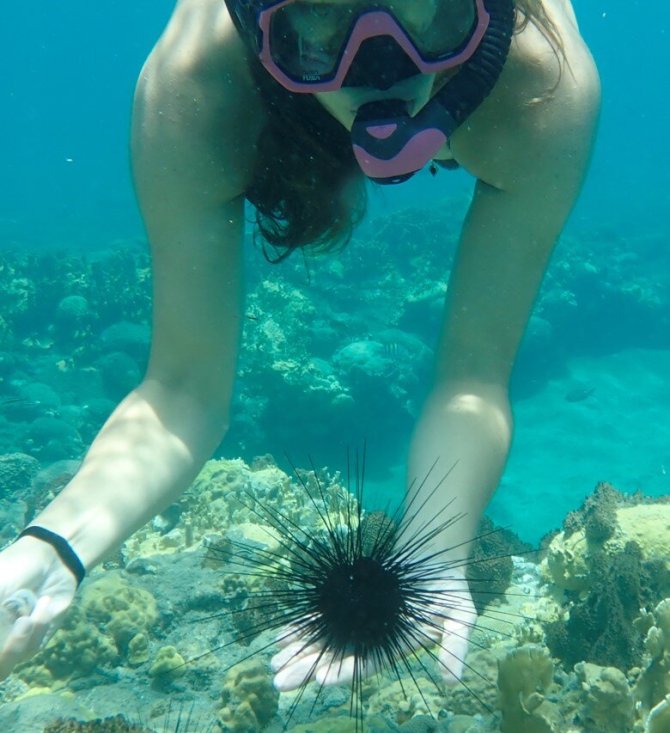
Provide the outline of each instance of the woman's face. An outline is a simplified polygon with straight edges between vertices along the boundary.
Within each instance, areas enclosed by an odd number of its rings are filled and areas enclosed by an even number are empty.
[[[291,6],[292,24],[300,35],[311,40],[315,43],[327,43],[329,31],[329,21],[334,24],[343,17],[343,13],[350,12],[352,16],[364,9],[373,6],[390,11],[399,18],[410,32],[423,33],[429,32],[436,14],[437,6],[442,4],[445,0],[384,0],[372,3],[361,0],[298,0]]]
[[[348,27],[347,15],[351,14],[352,18],[362,10],[371,6],[389,10],[401,21],[406,31],[415,38],[419,38],[429,47],[450,42],[451,36],[457,44],[474,20],[473,0],[383,0],[372,3],[361,0],[297,0],[291,7],[291,24],[301,40],[301,51],[318,67],[320,54],[325,54],[330,58],[339,51],[343,23]],[[369,87],[345,87],[337,91],[315,93],[315,97],[327,110],[347,128],[351,129],[359,107],[366,103],[383,99],[400,99],[407,102],[408,113],[414,117],[430,99],[435,82],[435,74],[420,74],[417,70],[417,75],[403,80],[389,89],[383,91]]]
[[[338,90],[329,92],[318,92],[314,95],[321,105],[347,129],[351,130],[359,108],[366,103],[386,99],[402,100],[406,102],[408,114],[413,117],[427,104],[431,97],[436,74],[417,74],[419,75],[401,81],[389,89],[382,91],[367,87],[344,87]]]

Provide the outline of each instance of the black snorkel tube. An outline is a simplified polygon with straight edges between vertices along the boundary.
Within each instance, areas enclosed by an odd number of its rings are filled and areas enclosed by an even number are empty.
[[[351,132],[354,153],[364,173],[375,182],[382,184],[395,184],[407,180],[430,161],[450,138],[453,133],[490,93],[502,72],[509,51],[515,20],[514,0],[483,0],[490,17],[489,24],[480,44],[470,58],[416,116],[410,117],[404,100],[384,100],[367,103],[359,108]],[[363,44],[345,80],[344,86],[368,86],[382,90],[416,74],[416,67],[392,38],[382,37],[369,40]]]

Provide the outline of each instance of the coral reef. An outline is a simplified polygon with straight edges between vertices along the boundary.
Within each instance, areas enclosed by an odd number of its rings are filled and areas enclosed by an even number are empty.
[[[34,479],[39,469],[39,462],[31,456],[22,453],[0,454],[0,546],[13,539],[25,525],[28,517],[32,516],[35,504],[35,497],[32,488]]]
[[[109,408],[92,427],[84,404],[87,398],[98,399],[105,397],[97,361],[116,349],[98,334],[117,323],[130,322],[147,333],[143,345],[132,354],[132,363],[118,375],[111,373],[110,363],[106,379],[114,384],[113,398],[117,400],[121,389],[120,377],[132,372],[138,379],[147,357],[150,291],[146,255],[142,256],[135,250],[122,248],[109,255],[87,258],[55,253],[5,255],[0,270],[0,347],[7,355],[0,365],[0,407],[5,400],[0,416],[0,452],[26,451],[43,462],[80,457],[87,443],[109,413]],[[127,377],[123,385],[131,384]]]
[[[341,715],[336,717],[319,717],[309,722],[298,724],[289,728],[287,733],[359,733],[360,729],[356,728],[355,722],[348,716]],[[401,726],[391,724],[379,715],[371,715],[365,722],[364,730],[368,733],[395,733],[400,730],[404,733],[443,733],[444,728],[436,728],[426,724],[426,716],[420,716],[423,721],[418,718],[409,721]]]
[[[31,686],[58,689],[71,678],[80,678],[90,675],[103,668],[116,666],[121,660],[118,650],[112,639],[98,629],[87,618],[82,609],[77,607],[73,609],[62,626],[53,636],[46,647],[35,655],[30,661],[18,669],[19,676]]]
[[[553,666],[548,650],[537,645],[529,644],[510,651],[499,663],[498,685],[499,697],[499,707],[502,713],[501,733],[558,733],[564,729],[560,725],[560,715],[557,704],[549,700],[548,695],[553,682]]]
[[[58,720],[50,724],[44,729],[44,733],[152,733],[145,728],[130,722],[122,715],[118,716],[86,722],[81,722],[74,720]]]
[[[87,618],[113,640],[119,653],[123,656],[127,655],[130,646],[135,638],[148,633],[157,620],[156,602],[152,594],[141,588],[132,586],[120,573],[109,572],[93,582],[85,586],[82,592],[81,606]]]
[[[603,551],[592,553],[589,574],[589,586],[584,598],[572,603],[567,621],[558,620],[547,627],[547,642],[553,654],[571,665],[583,660],[606,666],[615,666],[626,670],[641,660],[641,639],[633,624],[642,604],[640,580],[642,573],[642,559],[640,550],[636,543],[630,541],[621,551],[611,555]]]
[[[358,232],[351,247],[336,260],[286,262],[282,268],[270,268],[249,246],[249,280],[236,415],[227,440],[230,451],[248,458],[270,449],[278,455],[289,445],[299,444],[328,463],[340,458],[341,447],[327,437],[339,434],[367,435],[380,447],[370,466],[380,473],[403,446],[429,379],[431,345],[438,330],[464,201],[455,199],[430,212],[408,208],[372,221]],[[0,270],[0,388],[2,396],[17,397],[22,383],[38,382],[51,386],[59,397],[59,408],[34,403],[31,420],[9,418],[5,431],[0,421],[0,453],[33,448],[22,435],[31,422],[53,408],[84,442],[56,440],[44,455],[45,460],[79,456],[97,426],[89,424],[82,404],[88,400],[117,399],[143,372],[148,352],[151,274],[148,253],[136,242],[116,243],[110,252],[90,254],[6,252]],[[565,371],[568,355],[632,347],[667,347],[670,304],[663,258],[643,240],[633,250],[613,233],[593,232],[578,239],[566,237],[543,286],[524,341],[514,382],[524,392],[542,387],[550,377]],[[601,324],[615,318],[619,329],[601,329]],[[382,424],[373,417],[381,405],[387,418]],[[654,272],[645,271],[647,262],[657,262]],[[651,327],[638,329],[640,317]],[[620,251],[612,251],[612,241],[619,242]]]
[[[62,691],[60,705],[79,704],[80,709],[54,708],[44,724],[60,716],[53,733],[97,733],[115,711],[135,708],[106,701],[110,694],[147,699],[148,720],[158,720],[165,698],[199,700],[206,721],[215,718],[223,733],[258,733],[288,724],[294,731],[355,731],[355,721],[349,717],[348,688],[328,688],[317,695],[311,687],[300,697],[275,691],[267,664],[272,648],[272,634],[259,634],[264,606],[253,601],[272,597],[277,580],[240,572],[230,560],[243,546],[278,554],[277,561],[291,567],[276,529],[265,526],[253,509],[255,500],[315,534],[323,529],[323,517],[305,498],[305,489],[265,456],[250,466],[242,461],[211,460],[181,500],[129,541],[121,555],[127,569],[102,569],[84,583],[79,601],[48,645],[21,672],[4,694],[28,716],[46,691]],[[435,683],[430,652],[409,661],[400,683],[383,674],[365,680],[363,690],[366,730],[377,733],[667,733],[670,719],[670,601],[658,598],[667,586],[666,504],[624,499],[610,486],[602,485],[583,507],[566,518],[564,530],[547,543],[541,572],[535,554],[512,555],[525,550],[514,537],[485,524],[481,535],[493,542],[480,545],[475,557],[503,556],[505,562],[487,567],[472,583],[484,582],[497,596],[486,604],[473,632],[461,684],[449,689]],[[324,470],[297,472],[312,490],[318,477],[325,488],[321,507],[345,520],[346,494],[337,475]],[[365,542],[392,520],[378,512],[362,515],[361,534]],[[59,491],[59,466],[39,479],[45,494]],[[23,496],[34,492],[38,476],[23,480]],[[421,694],[412,686],[411,675],[419,682]],[[211,700],[222,699],[215,714]]]
[[[39,462],[34,458],[26,454],[18,453],[0,455],[0,484],[3,488],[3,493],[11,493],[13,499],[24,498],[24,495],[29,492],[32,485],[32,481],[39,470]]]
[[[173,681],[184,675],[186,662],[174,646],[165,646],[160,648],[149,670],[149,674],[160,686],[168,686]]]
[[[523,542],[510,531],[496,526],[490,519],[484,518],[481,523],[475,540],[472,544],[471,560],[466,569],[466,576],[469,582],[473,598],[478,614],[484,613],[487,606],[503,596],[512,578],[513,572],[513,563],[512,556],[528,555],[533,547]]]
[[[172,553],[195,547],[205,538],[214,551],[211,555],[220,561],[226,557],[225,547],[233,543],[242,543],[272,551],[279,549],[275,530],[264,523],[254,509],[254,502],[260,502],[271,511],[281,511],[287,521],[297,526],[312,527],[323,526],[318,509],[305,499],[304,490],[268,457],[249,466],[242,460],[210,460],[180,500],[179,522],[166,534],[149,524],[127,541],[122,550],[126,564],[137,558],[159,553]],[[339,484],[339,474],[330,475],[324,470],[319,477],[326,489],[324,508],[333,513],[345,511],[347,491]],[[314,476],[304,471],[305,480],[314,481]]]
[[[644,662],[634,689],[635,695],[640,704],[642,710],[649,712],[657,705],[663,702],[666,696],[670,694],[670,599],[664,599],[654,609],[651,613],[643,612],[636,622],[635,626],[644,636]]]
[[[602,667],[585,662],[580,662],[574,668],[585,696],[578,715],[586,733],[600,733],[604,731],[611,733],[630,733],[635,719],[635,701],[625,674],[619,669],[611,667]]]
[[[579,510],[569,513],[564,521],[564,534],[567,539],[575,532],[583,529],[587,543],[603,543],[613,535],[618,527],[617,510],[624,498],[622,494],[609,484],[601,481],[596,487],[592,495],[587,498]]]
[[[272,684],[272,678],[269,668],[259,659],[251,659],[239,664],[228,673],[223,685],[222,696],[223,707],[219,710],[218,720],[223,733],[260,733],[276,714],[278,709],[279,694]]]
[[[569,514],[564,523],[564,530],[556,535],[547,546],[542,564],[544,576],[554,590],[561,590],[569,604],[567,616],[547,626],[547,642],[553,653],[570,665],[583,661],[626,670],[641,662],[642,639],[634,623],[643,606],[654,605],[670,592],[669,581],[670,541],[667,530],[670,520],[670,505],[663,503],[632,503],[608,484],[599,484],[580,510]]]
[[[444,705],[444,691],[435,683],[417,671],[416,684],[409,688],[402,681],[385,677],[376,681],[378,683],[370,689],[375,691],[370,693],[366,709],[366,721],[371,714],[382,717],[394,724],[401,725],[418,716],[427,716],[436,719]]]

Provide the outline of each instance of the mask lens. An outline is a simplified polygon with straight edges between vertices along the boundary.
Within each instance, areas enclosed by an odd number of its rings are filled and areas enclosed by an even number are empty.
[[[426,62],[438,62],[455,56],[466,47],[477,27],[478,21],[475,0],[382,0],[378,2],[350,2],[346,4],[297,0],[279,7],[272,13],[270,25],[270,49],[273,61],[289,77],[307,82],[328,80],[335,76],[353,29],[366,12],[383,10],[390,15]]]
[[[434,8],[434,13],[430,22],[426,23],[405,21],[404,28],[417,49],[426,61],[438,61],[455,56],[465,48],[477,29],[478,19],[474,0],[436,0],[432,4]]]
[[[270,46],[273,59],[282,71],[290,76],[307,80],[312,77],[327,78],[335,75],[341,53],[358,14],[354,6],[345,6],[320,3],[296,2],[281,7],[273,14],[270,26]]]

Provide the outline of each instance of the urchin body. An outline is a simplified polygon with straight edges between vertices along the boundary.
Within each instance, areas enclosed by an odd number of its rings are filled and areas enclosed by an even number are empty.
[[[290,687],[304,687],[311,679],[352,682],[352,707],[360,711],[361,680],[369,674],[389,669],[398,678],[405,673],[413,679],[415,664],[439,686],[444,675],[434,668],[444,664],[435,645],[441,639],[445,624],[461,607],[463,591],[467,592],[467,582],[459,569],[464,559],[446,559],[443,552],[432,549],[437,535],[459,518],[452,516],[417,528],[416,516],[405,509],[390,517],[379,513],[368,515],[362,511],[362,480],[357,480],[355,493],[347,493],[346,506],[334,514],[328,511],[327,488],[312,476],[310,481],[300,480],[319,517],[321,527],[316,529],[298,525],[280,512],[258,505],[254,510],[262,522],[273,526],[280,538],[281,551],[252,558],[257,567],[246,572],[274,579],[272,591],[258,596],[250,605],[250,610],[263,615],[262,630],[273,628],[278,631],[278,641],[283,650],[273,661],[279,679],[286,679],[284,672],[298,661],[303,673],[297,686],[292,669]],[[474,612],[466,619],[468,624],[474,623]]]

